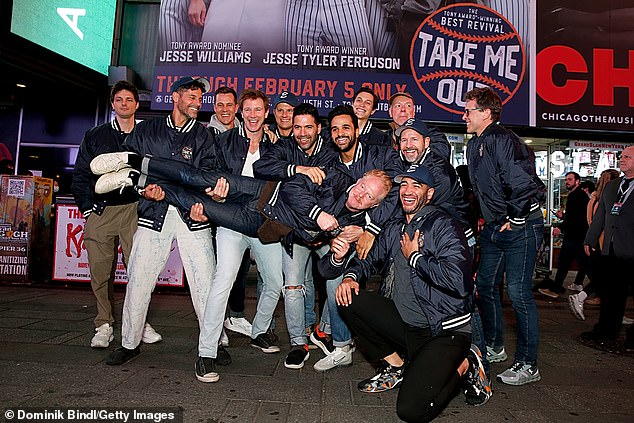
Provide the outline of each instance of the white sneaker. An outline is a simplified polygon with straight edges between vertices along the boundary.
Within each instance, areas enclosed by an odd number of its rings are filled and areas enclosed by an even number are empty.
[[[162,336],[151,327],[149,323],[145,323],[145,324],[142,337],[142,342],[147,344],[151,344],[156,343],[162,341]]]
[[[511,385],[522,385],[541,380],[541,377],[538,368],[534,365],[523,363],[514,363],[513,366],[506,370],[502,373],[497,375],[497,380],[500,382]]]
[[[123,191],[124,188],[133,186],[136,184],[132,179],[133,176],[138,183],[138,178],[139,172],[131,168],[125,168],[115,172],[113,172],[102,175],[97,181],[95,185],[95,193],[99,194],[103,194],[117,190]]]
[[[491,363],[503,362],[504,361],[509,357],[505,351],[505,349],[503,345],[501,349],[502,350],[500,350],[496,352],[493,347],[487,346],[486,351],[487,360]]]
[[[229,345],[229,339],[224,328],[223,327],[221,334],[220,341],[220,345],[224,347],[228,347]]]
[[[135,153],[127,152],[116,152],[112,153],[107,153],[96,156],[90,163],[90,167],[93,174],[97,175],[101,175],[112,172],[116,172],[122,169],[131,167],[128,163],[128,156]]]
[[[583,308],[584,302],[580,298],[580,294],[569,295],[569,306],[576,318],[580,320],[585,321],[584,309]]]
[[[108,348],[110,343],[114,338],[113,332],[113,328],[107,323],[102,324],[102,325],[95,329],[95,334],[91,340],[91,348]]]
[[[332,353],[321,359],[314,364],[314,368],[316,371],[323,372],[334,368],[340,366],[348,366],[352,364],[352,352],[349,345],[342,347],[335,347],[335,349]]]
[[[228,317],[224,322],[224,327],[229,330],[251,337],[252,333],[252,325],[246,318],[240,317]]]
[[[622,322],[623,325],[632,325],[634,323],[634,319],[624,316]]]
[[[583,291],[583,285],[580,285],[573,283],[567,286],[567,290],[579,292]]]

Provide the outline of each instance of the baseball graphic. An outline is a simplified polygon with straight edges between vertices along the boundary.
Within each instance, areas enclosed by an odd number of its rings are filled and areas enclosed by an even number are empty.
[[[435,105],[450,112],[461,115],[464,110],[464,94],[473,88],[487,86],[494,89],[501,97],[504,104],[511,99],[521,84],[525,75],[526,59],[523,44],[516,30],[505,17],[486,7],[473,4],[457,4],[440,9],[422,22],[411,43],[410,56],[412,73],[419,88]]]

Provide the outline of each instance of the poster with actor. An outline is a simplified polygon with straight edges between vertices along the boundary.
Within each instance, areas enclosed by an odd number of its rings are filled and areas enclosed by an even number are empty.
[[[504,122],[510,124],[529,124],[528,44],[529,36],[529,0],[430,1],[408,0],[274,0],[263,2],[240,0],[162,0],[159,30],[159,46],[153,84],[153,108],[163,110],[171,109],[170,85],[181,76],[194,75],[209,78],[213,90],[226,84],[239,92],[246,88],[258,89],[273,97],[283,91],[290,91],[303,101],[314,104],[323,115],[337,104],[350,102],[355,91],[362,86],[368,86],[378,94],[380,101],[375,117],[388,119],[388,98],[395,93],[405,91],[412,94],[427,120],[460,122],[464,93],[477,86],[491,86],[501,95],[505,104]],[[208,94],[204,98],[203,110],[212,111],[213,96]]]

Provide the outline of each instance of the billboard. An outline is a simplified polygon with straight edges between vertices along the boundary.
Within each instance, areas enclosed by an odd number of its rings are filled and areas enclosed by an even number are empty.
[[[107,75],[111,57],[116,4],[116,0],[14,0],[11,24],[11,32],[52,51],[90,68],[102,74]]]
[[[263,2],[251,2],[244,0],[214,0],[193,11],[185,2],[162,0],[159,26],[159,45],[154,74],[152,107],[161,110],[172,109],[170,87],[173,81],[184,75],[201,76],[209,78],[213,89],[226,85],[239,92],[246,88],[259,89],[271,97],[285,90],[290,90],[302,100],[313,104],[324,114],[337,104],[350,102],[355,91],[362,86],[370,86],[381,98],[375,118],[388,118],[388,99],[393,93],[406,91],[412,94],[424,119],[436,121],[460,121],[464,93],[476,86],[490,86],[501,95],[505,104],[504,122],[526,126],[529,122],[529,80],[528,76],[529,0],[484,0],[469,2],[439,1],[433,2],[365,0],[274,0]],[[203,110],[212,110],[212,96],[205,95]]]
[[[374,0],[275,0],[264,2],[225,0],[198,2],[198,10],[190,10],[186,1],[162,0],[159,27],[159,45],[154,75],[152,108],[171,110],[170,85],[179,77],[187,75],[208,77],[214,89],[225,84],[239,92],[245,88],[260,89],[271,97],[284,90],[290,90],[302,100],[314,104],[322,115],[337,104],[350,102],[355,91],[363,85],[372,88],[381,98],[375,118],[388,118],[388,98],[396,92],[405,90],[414,96],[419,116],[429,121],[460,122],[463,94],[474,87],[489,86],[499,93],[504,103],[502,124],[543,127],[618,131],[632,131],[634,127],[634,7],[631,0],[608,0],[601,2],[586,0],[487,0],[462,1]],[[212,110],[212,95],[205,95],[203,110]]]
[[[634,5],[631,0],[609,0],[598,2],[571,0],[539,0],[536,5],[537,13],[536,31],[538,52],[536,58],[536,125],[545,127],[634,131]]]

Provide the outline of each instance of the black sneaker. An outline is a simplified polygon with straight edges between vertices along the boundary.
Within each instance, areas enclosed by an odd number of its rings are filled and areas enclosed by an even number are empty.
[[[391,365],[387,365],[373,377],[362,381],[358,383],[358,390],[365,393],[377,393],[382,392],[396,388],[403,380],[403,372],[405,366],[395,367]]]
[[[199,381],[207,383],[217,382],[219,379],[219,375],[216,371],[215,365],[216,363],[216,359],[208,357],[198,357],[195,367],[196,376]]]
[[[300,369],[304,366],[304,362],[308,360],[309,356],[308,345],[304,344],[305,345],[299,345],[293,346],[291,350],[286,357],[284,364],[286,368],[293,369]]]
[[[270,337],[268,333],[263,333],[254,338],[251,339],[251,346],[255,348],[259,348],[261,350],[265,353],[275,353],[280,351],[280,348],[274,344]]]
[[[315,329],[310,335],[310,341],[315,345],[319,347],[324,353],[324,354],[329,355],[333,352],[335,348],[333,344],[331,336],[317,329]]]
[[[216,364],[220,365],[221,366],[227,366],[231,364],[232,360],[230,355],[226,349],[223,346],[219,345],[217,351]]]
[[[476,406],[484,405],[490,399],[492,392],[490,381],[485,372],[482,360],[482,354],[477,346],[473,345],[467,357],[469,364],[469,368],[463,380],[464,386],[465,399],[468,404]]]
[[[121,346],[112,351],[106,360],[106,365],[120,365],[124,364],[128,362],[140,354],[140,347],[138,346],[133,349],[128,349]]]

